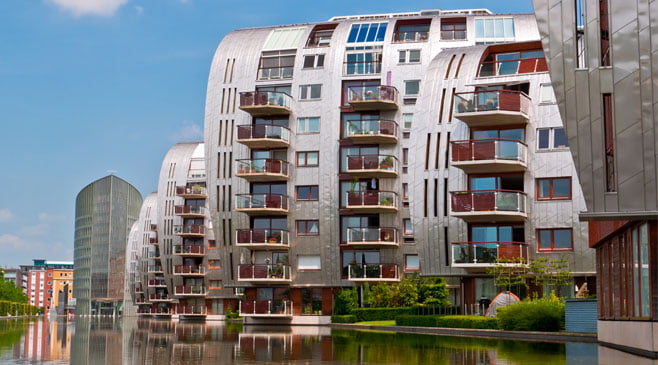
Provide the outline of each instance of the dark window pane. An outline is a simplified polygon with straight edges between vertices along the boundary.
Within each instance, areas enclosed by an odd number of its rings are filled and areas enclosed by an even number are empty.
[[[543,180],[539,180],[538,183],[538,192],[539,198],[550,198],[550,180],[545,179]]]
[[[314,66],[314,64],[315,56],[304,56],[304,61],[303,68],[313,68]]]
[[[565,132],[563,128],[557,128],[555,129],[554,130],[554,148],[561,148],[568,147],[568,143],[567,138]]]
[[[549,230],[540,230],[539,233],[539,248],[542,249],[550,249],[551,247],[551,231]]]
[[[571,193],[571,180],[567,178],[562,179],[553,179],[553,197],[558,197],[562,198],[566,197],[570,197]]]
[[[549,147],[549,130],[547,129],[542,129],[538,130],[538,148],[541,149],[548,149]]]
[[[571,248],[572,246],[571,233],[571,229],[559,229],[553,231],[554,239],[554,248]]]

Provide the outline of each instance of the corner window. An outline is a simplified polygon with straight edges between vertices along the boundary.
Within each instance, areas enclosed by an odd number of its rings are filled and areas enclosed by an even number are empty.
[[[419,91],[419,88],[420,80],[407,80],[409,81],[405,81],[405,95],[418,95]]]
[[[299,167],[309,167],[318,166],[319,156],[319,151],[308,151],[306,152],[297,152],[296,165]]]
[[[316,185],[312,185],[310,186],[297,186],[296,189],[296,199],[299,200],[317,201],[318,199],[318,186]]]
[[[296,228],[297,236],[319,236],[319,220],[297,220],[296,223]]]
[[[536,180],[536,200],[571,200],[571,177],[565,177],[563,178],[540,178]]]
[[[399,51],[399,55],[398,62],[401,63],[418,63],[421,61],[420,58],[420,50],[401,50]]]
[[[321,98],[321,89],[322,85],[320,84],[314,84],[312,85],[301,85],[300,88],[300,95],[299,99],[302,100],[317,100]]]
[[[538,251],[573,251],[572,228],[554,228],[552,229],[538,229],[537,231]]]
[[[303,118],[298,118],[297,134],[301,134],[320,133],[320,117],[305,117]]]
[[[416,271],[420,270],[419,256],[417,255],[405,255],[405,271]]]
[[[298,256],[298,270],[302,271],[303,270],[320,270],[321,268],[321,256],[317,256],[313,255],[315,256]]]
[[[566,135],[564,128],[558,127],[556,128],[545,128],[537,130],[537,146],[538,150],[564,149],[569,147]]]
[[[303,69],[307,69],[322,68],[324,64],[324,59],[325,55],[323,54],[317,54],[313,55],[304,55]]]

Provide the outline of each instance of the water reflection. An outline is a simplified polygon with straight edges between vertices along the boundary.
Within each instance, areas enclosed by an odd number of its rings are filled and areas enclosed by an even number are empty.
[[[584,364],[607,363],[611,360],[633,363],[655,363],[651,361],[592,344],[563,344],[403,334],[367,331],[332,330],[326,327],[301,326],[293,327],[267,326],[245,326],[220,322],[195,323],[153,319],[78,318],[74,323],[64,320],[0,320],[0,361],[65,363],[80,364],[143,364],[292,363],[317,363],[322,362],[344,364],[461,364],[465,365],[496,364]]]

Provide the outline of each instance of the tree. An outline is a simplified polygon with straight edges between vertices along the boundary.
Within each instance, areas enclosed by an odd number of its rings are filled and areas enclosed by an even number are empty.
[[[419,303],[436,306],[448,306],[452,303],[448,300],[449,295],[449,291],[443,278],[439,277],[419,277],[417,274],[412,277],[412,280],[415,280],[419,295],[418,300]]]
[[[351,310],[358,307],[358,297],[357,293],[356,288],[351,288],[349,289],[341,289],[335,293],[334,304],[333,308],[334,314],[341,315],[350,314]]]
[[[22,293],[22,289],[16,287],[14,283],[10,282],[4,280],[4,271],[0,270],[0,300],[18,303],[27,303],[28,297]]]
[[[556,291],[558,296],[560,296],[560,288],[570,284],[573,276],[569,270],[568,260],[563,256],[558,259],[554,259],[545,257],[538,257],[526,264],[522,258],[500,260],[491,268],[487,272],[494,277],[495,285],[509,291],[517,290],[516,294],[519,294],[520,288],[528,288],[529,281],[540,287],[547,286],[551,289]]]

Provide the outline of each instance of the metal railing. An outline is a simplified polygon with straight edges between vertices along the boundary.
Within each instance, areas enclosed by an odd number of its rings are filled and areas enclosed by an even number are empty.
[[[236,161],[238,174],[242,175],[255,174],[278,174],[287,177],[289,176],[289,164],[287,161],[272,159],[240,159]]]
[[[176,313],[180,315],[206,315],[207,313],[207,307],[205,306],[182,306],[180,305],[176,307]]]
[[[289,143],[290,139],[290,132],[289,128],[283,126],[266,124],[250,124],[248,125],[238,125],[237,128],[238,140],[265,139],[269,139],[280,140]]]
[[[175,214],[179,215],[184,214],[191,214],[200,215],[205,214],[206,210],[205,211],[205,207],[201,206],[183,205],[176,205],[175,208]]]
[[[148,286],[151,287],[166,287],[166,283],[165,280],[151,279],[148,282]]]
[[[175,295],[203,295],[207,294],[206,287],[204,286],[194,286],[179,285],[175,286],[174,291]]]
[[[176,187],[176,195],[182,196],[187,195],[203,195],[203,196],[207,195],[207,191],[206,187],[198,185],[194,185],[196,186],[180,186]]]
[[[526,213],[526,195],[524,192],[512,190],[476,190],[474,191],[455,191],[451,192],[451,207],[453,212],[494,212],[499,211]]]
[[[399,278],[398,265],[389,263],[371,263],[367,264],[350,264],[348,268],[348,280],[378,279],[392,279],[394,280]]]
[[[381,73],[381,68],[382,64],[381,61],[344,61],[344,75],[358,75],[377,74]]]
[[[396,88],[392,86],[378,85],[380,86],[368,86],[365,85],[361,86],[348,87],[348,103],[366,101],[389,101],[397,104],[398,92]]]
[[[537,58],[527,58],[508,60],[493,61],[481,62],[478,76],[483,77],[520,74],[527,73],[544,72],[548,71],[546,59],[542,57]]]
[[[241,316],[258,315],[290,316],[291,316],[293,312],[292,308],[293,304],[292,301],[286,300],[265,300],[259,301],[253,300],[255,301],[239,301],[239,312]]]
[[[174,254],[180,254],[178,255],[189,254],[198,254],[200,255],[205,253],[205,247],[202,245],[175,245],[174,248]]]
[[[347,172],[357,172],[363,170],[384,170],[390,172],[397,172],[398,161],[396,157],[391,155],[347,155]]]
[[[292,99],[288,93],[272,91],[252,91],[248,92],[240,92],[240,107],[269,106],[278,106],[290,109]]]
[[[349,227],[347,230],[347,244],[394,244],[398,243],[398,229],[391,227]]]
[[[173,232],[176,234],[190,234],[201,235],[205,234],[205,226],[201,225],[190,224],[186,225],[175,225],[173,228]]]
[[[394,42],[398,43],[407,42],[423,42],[428,40],[429,36],[429,31],[404,31],[400,32],[394,32]]]
[[[390,191],[347,191],[346,196],[347,208],[363,208],[374,207],[397,208],[398,204],[398,197],[397,193]]]
[[[149,300],[153,301],[160,300],[170,300],[174,298],[169,297],[168,294],[150,294],[149,296]]]
[[[513,261],[521,263],[528,259],[527,245],[523,242],[513,242],[491,241],[489,242],[453,242],[452,251],[453,249],[452,260],[452,264],[497,264],[501,259]]]
[[[387,120],[351,120],[346,123],[346,130],[345,132],[347,137],[353,137],[373,135],[385,135],[395,137],[398,135],[398,125],[395,121]]]
[[[259,80],[266,80],[285,79],[289,79],[293,77],[293,72],[294,68],[291,66],[282,66],[278,67],[268,67],[266,68],[262,67],[258,69],[258,74]]]
[[[175,265],[174,268],[174,274],[183,275],[205,275],[206,271],[206,270],[205,266],[201,265]]]
[[[290,280],[290,266],[281,264],[240,264],[238,272],[238,279],[241,280]]]
[[[238,229],[236,232],[236,245],[262,245],[264,244],[276,246],[285,246],[289,244],[289,233],[287,230],[273,229]]]
[[[163,272],[162,266],[148,266],[147,272],[150,273],[154,273]]]
[[[276,194],[238,194],[236,197],[236,209],[269,209],[288,210],[288,196]]]
[[[517,161],[523,163],[527,163],[527,145],[522,141],[510,139],[480,139],[476,140],[472,140],[452,141],[452,162],[491,160],[498,160]]]
[[[503,111],[520,112],[528,115],[530,107],[530,99],[524,92],[509,90],[480,90],[482,91],[464,92],[456,93],[454,97],[454,109],[456,113],[466,113],[496,111]]]

